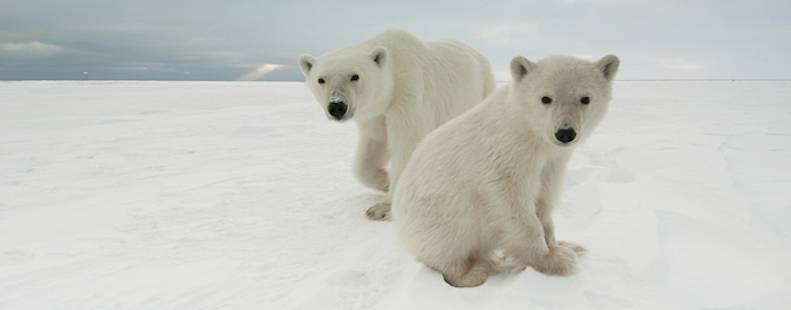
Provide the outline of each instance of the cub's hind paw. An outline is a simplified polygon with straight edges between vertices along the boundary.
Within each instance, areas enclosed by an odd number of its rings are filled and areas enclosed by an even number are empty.
[[[558,241],[559,246],[568,248],[572,250],[579,256],[583,255],[587,253],[587,249],[581,245],[572,242],[564,241]]]
[[[558,246],[550,249],[550,252],[533,265],[533,268],[542,273],[552,275],[564,276],[573,273],[576,268],[576,261],[577,255],[574,250],[563,246]]]

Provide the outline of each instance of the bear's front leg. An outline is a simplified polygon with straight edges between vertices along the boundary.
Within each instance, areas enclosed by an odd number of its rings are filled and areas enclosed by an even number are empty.
[[[380,191],[387,192],[389,185],[389,177],[385,167],[389,159],[385,126],[383,117],[379,117],[367,121],[358,123],[359,131],[359,140],[353,166],[355,176],[363,185]]]
[[[369,219],[381,221],[390,219],[391,203],[391,198],[396,189],[397,182],[401,174],[405,168],[412,154],[423,136],[428,133],[428,130],[420,129],[426,126],[418,126],[414,123],[407,123],[391,122],[389,117],[386,123],[387,127],[387,137],[389,145],[390,155],[390,185],[386,201],[375,204],[366,211],[366,214]]]
[[[572,273],[576,267],[576,260],[577,256],[575,252],[567,247],[559,246],[548,246],[545,240],[544,227],[534,212],[533,214],[518,216],[514,219],[520,222],[513,227],[520,227],[506,238],[506,252],[512,253],[524,264],[532,267],[539,272],[551,275],[567,275]]]
[[[358,146],[354,162],[354,174],[361,183],[367,187],[381,191],[387,192],[389,187],[389,178],[388,173],[384,167],[388,161],[387,146],[385,142],[377,141],[367,137],[361,137]]]
[[[545,238],[546,243],[550,249],[557,247],[564,247],[574,251],[577,255],[585,253],[585,248],[580,245],[564,241],[556,241],[554,224],[552,218],[552,212],[562,189],[563,181],[568,160],[568,155],[559,158],[549,163],[543,168],[541,178],[542,188],[538,195],[536,202],[536,214],[542,225],[544,230]]]
[[[369,219],[379,221],[385,221],[390,220],[391,206],[392,195],[395,191],[398,178],[403,170],[406,161],[400,156],[394,154],[391,163],[390,186],[385,201],[376,204],[372,206],[366,211],[366,215]]]

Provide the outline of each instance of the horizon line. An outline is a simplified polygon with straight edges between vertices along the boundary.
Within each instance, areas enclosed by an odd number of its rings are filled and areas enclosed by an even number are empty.
[[[237,80],[169,80],[165,79],[161,80],[151,79],[142,80],[132,79],[102,79],[90,80],[62,79],[34,79],[8,80],[0,79],[0,82],[240,82],[244,83],[255,82],[292,83],[303,83],[305,80],[251,80],[247,81]],[[672,82],[695,81],[708,81],[717,82],[740,81],[755,81],[778,82],[791,82],[791,78],[787,79],[777,79],[731,78],[703,78],[701,79],[615,79],[616,82]],[[496,83],[504,83],[511,82],[510,80],[497,80]]]

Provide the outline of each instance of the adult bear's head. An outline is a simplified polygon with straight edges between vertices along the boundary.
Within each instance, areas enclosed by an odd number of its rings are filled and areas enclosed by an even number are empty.
[[[392,90],[392,76],[388,59],[388,51],[383,47],[376,47],[370,50],[366,50],[359,47],[351,47],[329,53],[316,58],[305,54],[299,58],[299,65],[305,77],[305,83],[311,90],[315,98],[319,102],[329,119],[339,121],[343,121],[354,118],[360,120],[376,117],[384,113]]]

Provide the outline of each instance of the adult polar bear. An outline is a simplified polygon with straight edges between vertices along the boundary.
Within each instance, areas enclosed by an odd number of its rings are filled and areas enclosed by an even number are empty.
[[[366,213],[370,219],[381,220],[389,218],[391,194],[400,175],[417,145],[429,132],[478,103],[495,89],[495,81],[487,59],[471,47],[458,41],[423,42],[408,32],[396,30],[388,30],[362,43],[333,51],[316,58],[306,55],[299,57],[299,65],[305,77],[305,82],[330,119],[338,121],[355,120],[359,130],[359,140],[354,162],[354,173],[362,184],[375,189],[388,192],[387,201],[375,204]],[[384,168],[390,159],[390,173]]]

